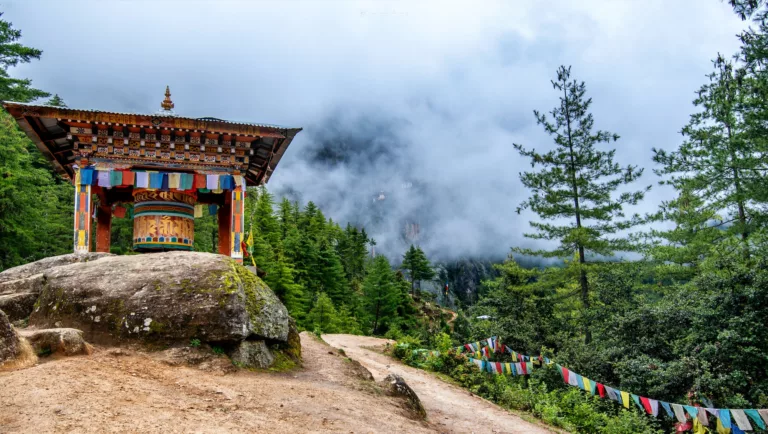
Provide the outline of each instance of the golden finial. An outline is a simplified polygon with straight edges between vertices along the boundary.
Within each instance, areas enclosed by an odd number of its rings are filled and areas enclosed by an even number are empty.
[[[173,109],[174,108],[174,104],[171,100],[170,98],[171,94],[168,86],[167,85],[165,93],[165,98],[161,104],[161,106],[164,110],[169,111]]]

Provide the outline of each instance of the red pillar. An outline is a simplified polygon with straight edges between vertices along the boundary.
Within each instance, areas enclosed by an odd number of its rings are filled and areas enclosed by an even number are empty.
[[[100,202],[97,213],[96,252],[110,252],[111,238],[112,208],[107,204],[106,193],[102,188],[98,195]]]
[[[224,195],[225,198],[224,205],[219,207],[217,216],[218,220],[218,248],[219,254],[230,256],[231,252],[231,231],[232,227],[231,214],[232,203],[231,198],[231,194],[227,191]]]

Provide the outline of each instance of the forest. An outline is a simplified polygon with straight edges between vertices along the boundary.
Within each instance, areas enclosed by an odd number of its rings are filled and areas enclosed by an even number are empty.
[[[453,324],[426,319],[423,309],[427,295],[418,291],[418,282],[436,277],[423,251],[413,245],[396,258],[369,254],[375,241],[361,228],[332,221],[312,201],[304,205],[276,199],[263,187],[248,189],[246,217],[252,238],[252,261],[266,273],[264,280],[283,301],[302,329],[318,332],[386,335],[399,341],[394,354],[410,364],[446,374],[470,390],[509,408],[530,411],[549,423],[574,432],[743,432],[739,425],[710,416],[708,425],[693,416],[688,421],[645,414],[640,405],[621,406],[565,384],[552,364],[525,376],[494,376],[481,372],[452,348],[494,336],[520,354],[540,355],[588,378],[643,397],[700,408],[731,409],[768,409],[768,196],[768,11],[763,0],[730,0],[735,13],[753,25],[738,36],[741,48],[731,55],[713,55],[712,72],[696,91],[689,122],[681,127],[682,138],[675,150],[654,149],[653,167],[619,164],[614,153],[622,144],[619,134],[596,129],[586,84],[576,78],[577,68],[561,66],[552,78],[554,109],[534,112],[535,120],[552,142],[511,144],[531,166],[519,178],[529,195],[518,208],[534,216],[527,234],[541,249],[513,247],[506,262],[495,266],[501,277],[483,282],[482,295],[476,303],[462,305]],[[6,112],[0,116],[0,270],[46,257],[71,252],[72,186],[56,174]],[[1,20],[0,100],[30,101],[51,97],[28,80],[11,78],[7,68],[40,58],[41,51],[18,44],[21,32]],[[195,245],[197,251],[214,251],[216,232],[214,215],[196,220]],[[113,221],[112,253],[131,254],[131,218]],[[651,213],[629,213],[654,188],[673,189],[676,195]],[[519,264],[532,258],[558,259],[560,266],[528,268]],[[510,361],[509,354],[499,354],[494,361]],[[47,103],[64,105],[56,95]],[[756,431],[766,426],[750,419]]]

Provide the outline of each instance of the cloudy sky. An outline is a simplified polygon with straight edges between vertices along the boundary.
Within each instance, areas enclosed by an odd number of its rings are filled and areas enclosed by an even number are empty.
[[[420,241],[429,252],[447,257],[506,253],[512,245],[530,245],[522,236],[531,215],[516,215],[515,209],[526,196],[517,174],[530,166],[515,153],[512,142],[545,150],[553,145],[535,123],[532,109],[550,110],[558,101],[549,81],[560,64],[572,65],[574,77],[587,83],[597,127],[621,134],[616,158],[623,165],[631,163],[647,167],[638,187],[658,182],[652,173],[651,148],[675,148],[680,142],[679,132],[691,112],[694,92],[703,82],[717,53],[733,54],[738,46],[735,36],[745,25],[719,0],[486,1],[456,2],[418,0],[361,2],[343,0],[202,2],[193,0],[111,1],[16,0],[2,3],[3,16],[23,31],[23,43],[44,50],[42,60],[15,68],[13,75],[31,78],[37,87],[60,94],[71,107],[148,113],[157,110],[166,84],[171,86],[177,113],[189,117],[209,116],[306,128],[292,144],[269,184],[274,192],[296,191],[303,201],[315,200],[333,220],[367,224],[384,250],[399,250],[405,220],[421,224]],[[652,210],[670,193],[656,187],[639,210]],[[333,165],[317,156],[330,153],[338,157]],[[384,190],[384,201],[372,200]]]

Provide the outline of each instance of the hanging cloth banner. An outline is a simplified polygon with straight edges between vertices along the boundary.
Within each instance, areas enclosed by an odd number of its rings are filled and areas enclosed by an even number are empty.
[[[110,179],[110,172],[106,170],[99,170],[97,175],[98,181],[98,186],[106,188],[111,188]]]
[[[123,172],[120,170],[113,170],[111,171],[110,172],[110,185],[114,187],[122,185]]]
[[[125,186],[134,186],[135,174],[133,171],[127,170],[123,170],[122,173],[122,185]]]
[[[149,173],[147,172],[136,172],[135,175],[135,186],[138,188],[147,188],[148,186]]]

